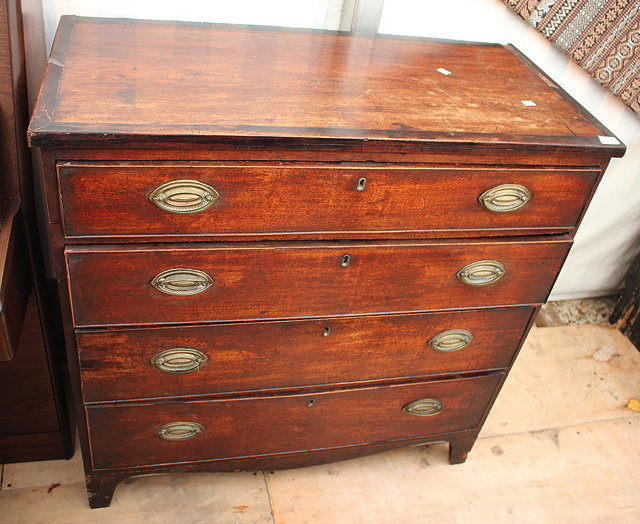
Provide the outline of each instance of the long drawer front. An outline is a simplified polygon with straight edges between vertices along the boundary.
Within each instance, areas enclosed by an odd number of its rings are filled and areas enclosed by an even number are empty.
[[[66,253],[74,321],[77,327],[85,326],[270,319],[400,312],[544,302],[572,242],[561,236],[525,240],[352,243],[302,245],[294,243],[272,244],[222,244],[146,246],[67,247]]]
[[[510,230],[533,229],[568,231],[575,227],[599,173],[595,170],[470,167],[367,167],[295,165],[215,165],[145,162],[144,163],[59,163],[58,169],[65,234],[69,237],[179,235],[228,235],[316,233],[352,233],[360,237],[365,232],[385,231],[398,233],[414,231],[455,230],[477,231],[499,229],[503,235]]]
[[[193,395],[373,381],[387,379],[417,377],[441,373],[457,373],[508,367],[534,311],[533,306],[487,310],[292,321],[281,321],[127,330],[77,332],[84,396],[86,402],[170,396]]]
[[[166,403],[153,403],[111,407],[92,407],[87,409],[93,466],[99,469],[211,460],[338,447],[475,428],[479,423],[502,376],[495,374],[482,377],[297,395]]]

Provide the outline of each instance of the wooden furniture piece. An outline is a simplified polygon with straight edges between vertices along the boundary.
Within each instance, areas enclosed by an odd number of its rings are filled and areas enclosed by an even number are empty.
[[[32,291],[33,283],[29,268],[23,224],[20,215],[20,199],[11,199],[0,201],[1,212],[0,227],[0,362],[10,361],[14,358],[20,339],[28,300]]]
[[[0,4],[0,363],[12,359],[18,346],[27,303],[32,290],[32,280],[28,267],[25,237],[22,216],[20,212],[22,191],[29,164],[25,137],[27,114],[24,74],[24,56],[20,18],[15,1],[2,0]]]
[[[36,222],[30,157],[26,142],[26,133],[28,117],[23,36],[20,1],[0,0],[0,421],[0,463],[69,458],[74,449],[63,379],[64,345],[60,336],[56,337],[54,328],[55,318],[48,292]]]
[[[448,440],[452,464],[464,461],[541,303],[545,300],[570,247],[575,229],[611,156],[622,156],[625,147],[512,47],[407,38],[363,38],[340,33],[182,23],[62,17],[29,135],[33,146],[41,147],[48,220],[63,307],[91,507],[108,506],[117,482],[133,474],[174,471],[225,471],[286,468],[339,460],[412,444]]]
[[[623,332],[636,347],[640,349],[640,255],[637,255],[626,272],[624,282],[624,289],[609,319],[612,324]]]

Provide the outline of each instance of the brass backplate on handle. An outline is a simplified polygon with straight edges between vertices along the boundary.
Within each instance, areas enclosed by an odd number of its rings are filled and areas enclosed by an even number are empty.
[[[196,437],[206,429],[199,423],[188,421],[173,421],[165,424],[156,429],[155,432],[159,437],[169,441],[178,441],[189,440]]]
[[[459,280],[468,285],[473,286],[482,286],[491,284],[496,282],[503,277],[506,272],[504,265],[500,262],[495,260],[481,260],[469,264],[462,268],[456,275]]]
[[[177,374],[186,374],[198,370],[207,360],[207,356],[202,352],[198,350],[189,348],[171,348],[159,352],[151,359],[151,363],[159,370],[166,373]]]
[[[439,414],[443,408],[442,402],[437,399],[419,399],[403,407],[403,411],[408,414],[416,416],[431,416]]]
[[[200,270],[184,268],[173,268],[161,272],[152,279],[151,283],[157,290],[167,294],[180,296],[187,295],[194,295],[203,292],[215,283],[210,275]]]
[[[488,210],[495,213],[505,213],[515,211],[521,208],[528,203],[532,196],[530,190],[523,186],[518,184],[501,184],[490,189],[484,192],[479,198],[480,203]]]
[[[193,180],[178,180],[159,185],[149,196],[149,200],[156,206],[161,209],[170,213],[181,214],[191,214],[200,212],[209,208],[219,197],[219,193],[212,187],[204,183]]]
[[[473,339],[473,335],[470,331],[463,329],[453,329],[451,330],[443,331],[432,338],[428,343],[432,348],[440,352],[453,352],[462,349],[471,343]]]

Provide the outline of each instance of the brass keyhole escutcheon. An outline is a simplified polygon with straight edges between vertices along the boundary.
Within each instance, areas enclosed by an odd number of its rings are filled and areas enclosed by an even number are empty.
[[[344,267],[348,267],[351,263],[351,256],[349,255],[344,255],[342,258],[341,262],[341,266]]]
[[[356,190],[359,191],[363,191],[366,189],[367,179],[363,177],[362,177],[357,180]]]

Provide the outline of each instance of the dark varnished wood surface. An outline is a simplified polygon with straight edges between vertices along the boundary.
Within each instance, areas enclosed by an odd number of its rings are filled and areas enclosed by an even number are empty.
[[[13,0],[0,0],[0,188],[0,198],[9,199],[18,199],[21,195],[21,184],[20,179],[25,168],[27,152],[26,142],[23,137],[26,129],[28,114],[25,85],[24,54],[22,35],[22,24],[21,17],[18,13],[20,4]]]
[[[7,202],[0,201],[0,346],[0,362],[12,359],[18,347],[23,325],[27,303],[33,287],[28,259],[27,247],[22,218],[19,212],[20,204],[18,200],[12,200]]]
[[[106,142],[147,141],[165,137],[181,140],[204,141],[231,139],[290,137],[320,141],[327,139],[413,141],[465,143],[494,142],[526,145],[537,148],[550,146],[574,147],[621,155],[625,146],[603,146],[596,137],[611,134],[580,110],[553,83],[521,61],[511,50],[499,45],[478,45],[412,38],[364,38],[340,33],[165,22],[133,21],[63,17],[48,66],[44,86],[30,129],[31,142],[36,145],[75,143],[81,138]],[[536,107],[524,107],[521,100],[534,100]],[[436,71],[444,67],[453,73],[447,76]]]
[[[282,468],[342,459],[413,443],[446,440],[451,443],[451,463],[463,462],[506,374],[513,358],[532,320],[533,305],[544,301],[568,251],[574,230],[610,157],[623,154],[624,145],[603,146],[597,136],[611,134],[512,48],[407,38],[361,38],[337,33],[166,22],[100,20],[64,17],[61,24],[30,133],[32,143],[42,146],[48,217],[78,409],[91,507],[107,505],[118,480],[145,472]],[[182,178],[206,177],[223,195],[211,215],[165,216],[148,207],[147,193],[176,173]],[[482,182],[533,184],[534,201],[519,213],[475,219]],[[155,291],[149,281],[170,267],[191,267],[209,272],[216,284],[200,295],[175,297]],[[210,360],[197,374],[168,377],[148,363],[155,352],[176,345],[205,349]],[[459,353],[423,358],[430,329],[471,328],[477,339]],[[500,259],[508,274],[494,285],[470,289],[454,276],[462,266],[479,259]],[[157,427],[172,420],[195,420],[207,426],[205,433],[190,441],[167,443],[153,433]],[[400,408],[416,398],[439,395],[445,400],[445,413],[434,417],[408,417]],[[364,172],[369,184],[365,193],[344,190]],[[469,239],[475,235],[495,235],[496,240]],[[339,265],[345,253],[352,257],[349,267]],[[435,71],[439,66],[453,71],[448,77]],[[533,100],[537,106],[526,108],[520,101]],[[503,173],[519,180],[496,180]]]
[[[197,322],[323,316],[412,311],[544,302],[571,244],[569,240],[561,236],[557,238],[542,237],[530,240],[442,241],[334,243],[256,243],[144,246],[67,247],[72,305],[76,326],[148,323]],[[206,272],[216,281],[210,288],[197,295],[173,296],[158,291],[150,283],[156,275],[170,268],[190,268]],[[456,273],[469,263],[486,259],[498,260],[506,267],[506,273],[497,283],[480,287],[467,286],[456,278]],[[348,268],[341,265],[344,254],[352,257]]]
[[[225,324],[221,325],[77,332],[85,402],[123,400],[154,396],[174,396],[220,393],[387,380],[436,374],[467,372],[508,367],[534,309],[529,307],[488,310],[294,321]],[[160,371],[151,364],[152,358],[161,351],[177,347],[197,349],[206,355],[207,361],[197,370],[187,374],[172,374]],[[464,349],[447,353],[437,351],[427,343],[437,334],[452,329],[467,329],[473,336],[473,341]]]
[[[498,228],[503,235],[529,229],[565,232],[574,228],[600,171],[546,169],[441,167],[431,166],[335,166],[318,164],[264,165],[208,165],[176,163],[90,164],[69,162],[58,165],[65,233],[69,237],[106,236],[202,235],[219,236],[262,234],[273,236],[300,233],[318,234],[350,232],[356,239],[364,232],[393,232],[397,237],[406,232],[426,232],[444,230],[492,231]],[[207,184],[219,193],[219,199],[208,209],[194,214],[174,214],[158,208],[147,198],[159,185],[176,180],[193,180]],[[506,213],[492,213],[480,205],[478,197],[495,186],[506,183],[523,185],[532,192],[533,198],[521,209]],[[364,190],[356,190],[360,178],[366,179]]]
[[[31,433],[16,435],[0,435],[0,460],[5,464],[23,462],[27,462],[68,459],[72,457],[74,450],[72,445],[66,432],[62,432],[56,428],[55,431],[40,433]]]
[[[73,450],[71,427],[67,417],[59,364],[54,358],[64,352],[60,341],[56,348],[52,342],[52,320],[48,308],[39,243],[36,227],[31,163],[26,140],[28,113],[25,66],[24,39],[21,7],[26,3],[19,0],[0,0],[0,198],[7,200],[7,208],[14,211],[2,219],[0,235],[0,258],[8,264],[2,266],[2,295],[0,299],[0,320],[3,330],[4,356],[11,354],[10,345],[16,350],[12,361],[0,361],[0,463],[68,458]],[[29,23],[34,28],[39,25],[34,16]]]
[[[609,157],[603,157],[598,150],[584,151],[559,148],[547,149],[541,148],[529,150],[503,144],[487,143],[482,146],[481,152],[470,144],[452,145],[443,144],[427,148],[420,140],[405,144],[401,147],[391,141],[383,144],[374,141],[362,143],[346,140],[333,140],[311,145],[304,141],[293,139],[266,138],[260,141],[232,144],[227,144],[223,139],[218,143],[178,143],[159,139],[153,143],[153,147],[142,148],[134,141],[123,141],[117,144],[103,144],[98,141],[84,141],[85,148],[75,147],[45,148],[51,155],[47,163],[65,162],[148,161],[193,161],[221,162],[251,161],[348,163],[357,162],[364,167],[381,162],[392,163],[412,167],[417,163],[455,165],[465,165],[471,167],[482,167],[482,161],[489,163],[488,167],[513,166],[542,168],[549,167],[604,169],[609,161]]]
[[[127,406],[87,408],[94,469],[101,469],[271,454],[298,450],[330,448],[388,440],[395,440],[476,427],[503,374],[495,374],[481,377],[348,390],[305,394],[174,403],[153,403]],[[204,425],[205,431],[193,439],[179,442],[166,441],[155,434],[157,428],[170,421],[191,421]],[[434,398],[442,402],[443,408],[440,414],[426,417],[407,415],[402,408],[417,399]]]
[[[450,442],[449,456],[451,464],[459,464],[464,462],[478,435],[478,429],[446,433],[430,434],[427,438],[423,437],[361,444],[336,448],[307,450],[285,453],[238,458],[220,459],[187,463],[178,463],[155,466],[132,467],[125,469],[102,470],[87,477],[87,488],[90,508],[101,508],[109,506],[115,489],[120,482],[131,476],[173,472],[208,472],[213,470],[222,472],[257,471],[273,472],[273,470],[283,470],[341,461],[378,453],[399,447],[425,445],[429,442]]]
[[[40,328],[40,322],[33,293],[25,317],[22,336],[14,359],[9,362],[0,362],[0,421],[0,437],[18,437],[30,434],[46,433],[59,431],[56,402],[53,395],[45,349]],[[12,462],[19,459],[12,457],[10,450],[4,450],[0,445],[0,452],[3,462]],[[38,460],[38,450],[31,450],[31,460]]]

